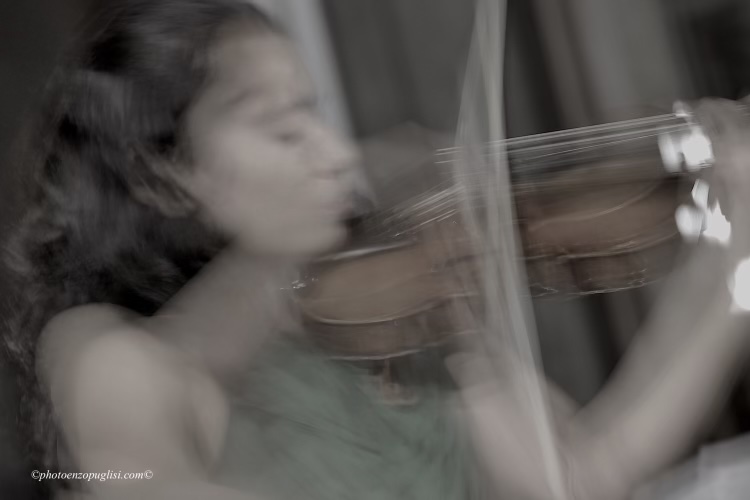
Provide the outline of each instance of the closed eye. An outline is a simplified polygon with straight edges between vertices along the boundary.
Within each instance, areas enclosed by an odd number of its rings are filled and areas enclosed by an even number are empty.
[[[281,142],[288,144],[296,144],[302,141],[304,137],[303,133],[299,131],[287,131],[289,132],[284,132],[276,134],[275,137]]]

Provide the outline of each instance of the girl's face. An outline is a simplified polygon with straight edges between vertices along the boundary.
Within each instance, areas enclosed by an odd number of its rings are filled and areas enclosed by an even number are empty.
[[[208,219],[252,252],[269,255],[304,256],[324,251],[342,241],[346,233],[344,222],[353,210],[354,188],[358,173],[358,157],[353,145],[326,127],[316,114],[312,85],[301,63],[284,37],[270,32],[252,33],[235,31],[220,40],[212,52],[213,78],[190,112],[187,123],[187,134],[195,167],[184,181],[186,189],[200,202]]]

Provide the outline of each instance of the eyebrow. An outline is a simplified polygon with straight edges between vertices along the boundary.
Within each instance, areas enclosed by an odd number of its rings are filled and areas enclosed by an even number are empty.
[[[247,88],[235,93],[220,103],[220,108],[223,110],[229,110],[246,101],[252,100],[258,97],[258,92],[253,89],[247,89]]]
[[[307,95],[300,98],[293,102],[290,108],[294,109],[303,108],[316,108],[319,104],[319,100],[317,95],[311,94],[312,95]]]
[[[298,98],[282,106],[260,107],[258,114],[258,119],[261,120],[271,119],[287,111],[299,109],[315,109],[319,103],[317,94],[311,93],[312,94],[299,96]],[[227,98],[221,101],[218,108],[223,111],[231,111],[235,108],[246,102],[263,99],[263,92],[252,88],[244,88],[243,90],[233,93]]]

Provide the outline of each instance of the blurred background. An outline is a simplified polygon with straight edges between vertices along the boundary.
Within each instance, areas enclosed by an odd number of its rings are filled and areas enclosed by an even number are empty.
[[[668,112],[676,99],[718,96],[735,99],[750,93],[750,3],[745,0],[509,0],[509,26],[506,69],[506,112],[509,135],[519,136]],[[425,136],[453,135],[458,117],[459,92],[475,11],[471,0],[259,0],[297,40],[321,94],[321,110],[332,125],[362,141],[373,178],[386,163],[398,164],[425,154]],[[23,165],[17,162],[16,140],[35,106],[45,80],[86,10],[107,0],[5,0],[0,3],[0,244],[4,244],[23,210],[19,189],[23,181]],[[638,290],[576,298],[537,300],[535,306],[547,374],[580,403],[585,403],[599,390],[650,307],[659,286],[649,286]],[[0,498],[26,498],[35,488],[29,478],[30,468],[22,461],[15,426],[16,395],[8,368],[0,365]],[[747,414],[745,383],[706,439],[738,433]],[[0,298],[13,293],[0,270]],[[388,144],[400,145],[396,157]]]

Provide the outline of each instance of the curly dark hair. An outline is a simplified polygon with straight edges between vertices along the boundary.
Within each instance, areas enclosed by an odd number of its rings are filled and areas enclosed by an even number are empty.
[[[35,373],[35,352],[41,331],[53,316],[76,305],[106,303],[123,306],[143,315],[151,315],[197,273],[224,245],[223,237],[198,221],[193,201],[171,179],[175,169],[189,168],[189,144],[186,148],[182,133],[186,112],[210,77],[209,51],[221,28],[229,23],[246,22],[253,29],[277,31],[276,26],[261,12],[244,0],[130,0],[111,3],[87,22],[76,44],[53,75],[43,101],[29,149],[21,168],[30,181],[29,209],[7,253],[14,292],[13,316],[3,333],[7,354],[17,367],[23,395],[20,421],[29,435],[30,459],[44,469],[56,470],[58,435],[51,404]]]

